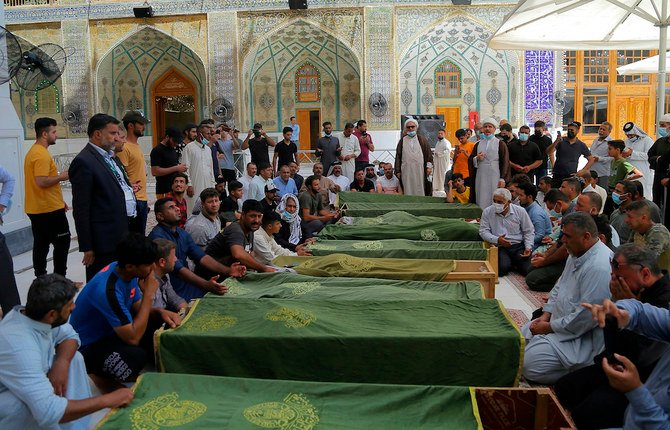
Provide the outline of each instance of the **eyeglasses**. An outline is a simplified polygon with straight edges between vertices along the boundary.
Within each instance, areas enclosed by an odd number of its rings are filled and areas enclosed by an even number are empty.
[[[621,263],[615,259],[614,258],[611,262],[611,267],[616,270],[617,270],[622,267],[629,266],[640,266],[641,268],[645,268],[645,266],[641,264],[633,263],[634,264],[625,263]]]

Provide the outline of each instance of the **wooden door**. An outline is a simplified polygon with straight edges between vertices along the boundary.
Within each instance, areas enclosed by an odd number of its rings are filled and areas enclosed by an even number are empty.
[[[152,102],[152,110],[151,114],[152,124],[153,146],[157,145],[160,140],[165,136],[165,127],[171,125],[165,123],[165,111],[166,97],[177,96],[191,96],[194,103],[194,120],[198,119],[198,104],[195,85],[186,77],[174,68],[170,68],[153,83],[150,94]]]
[[[453,146],[457,140],[455,134],[456,130],[461,129],[461,111],[460,106],[437,106],[436,109],[436,114],[444,116],[446,136]]]
[[[653,135],[654,131],[654,122],[653,115],[650,109],[649,99],[645,97],[615,97],[614,108],[615,117],[613,125],[614,129],[612,133],[613,137],[617,139],[627,139],[622,129],[624,124],[631,121],[647,132],[648,134]]]
[[[310,137],[311,133],[310,124],[310,109],[296,109],[296,120],[300,128],[300,134],[299,138],[300,150],[307,150],[311,149]]]

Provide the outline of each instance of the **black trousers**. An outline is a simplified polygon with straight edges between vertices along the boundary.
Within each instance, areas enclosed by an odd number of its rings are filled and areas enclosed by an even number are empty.
[[[7,247],[4,235],[0,231],[0,306],[4,315],[7,315],[16,305],[20,305],[20,299],[14,275],[14,270],[12,257]]]
[[[578,429],[582,430],[610,428],[618,428],[623,426],[625,410],[628,404],[627,398],[609,385],[607,378],[600,365],[592,365],[573,372],[559,379],[554,387],[560,402],[569,410]]]
[[[47,258],[50,246],[54,247],[53,255],[54,273],[66,276],[67,266],[67,261],[71,238],[69,227],[64,208],[51,212],[39,214],[27,214],[31,221],[31,227],[34,239],[33,246],[32,257],[35,276],[37,277],[47,273]]]
[[[524,252],[525,248],[523,243],[519,243],[511,246],[510,248],[499,247],[499,276],[506,276],[512,269],[516,269],[516,271],[522,275],[526,275],[528,273],[530,266],[530,257],[521,257],[521,254]]]
[[[95,257],[94,261],[91,265],[86,267],[86,282],[90,281],[99,271],[112,262],[116,260],[116,255],[113,253],[95,253]]]

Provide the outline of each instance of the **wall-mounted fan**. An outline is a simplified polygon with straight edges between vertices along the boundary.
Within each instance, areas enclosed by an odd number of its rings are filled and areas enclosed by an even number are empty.
[[[85,132],[86,123],[83,116],[82,109],[80,105],[76,103],[67,103],[63,108],[61,114],[63,121],[73,133],[81,133]]]
[[[210,106],[210,110],[211,116],[221,122],[227,123],[229,121],[233,120],[234,112],[234,108],[231,102],[227,99],[222,97],[223,98],[218,98],[213,101]]]
[[[382,117],[386,114],[388,107],[387,101],[385,97],[381,93],[375,92],[370,95],[368,102],[368,106],[374,116],[378,117]]]

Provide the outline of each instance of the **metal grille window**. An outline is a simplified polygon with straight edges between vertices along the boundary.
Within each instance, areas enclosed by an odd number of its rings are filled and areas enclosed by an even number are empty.
[[[307,63],[302,66],[297,70],[295,79],[296,83],[296,98],[298,102],[312,102],[320,100],[320,75],[318,69],[312,65]]]
[[[609,51],[592,50],[590,51],[584,51],[584,58],[583,62],[584,74],[584,83],[605,83],[609,82]]]
[[[652,55],[650,50],[618,50],[616,53],[616,57],[617,67],[632,63],[649,57]],[[622,83],[635,83],[648,84],[650,81],[650,75],[646,74],[638,75],[617,75],[617,82]]]

